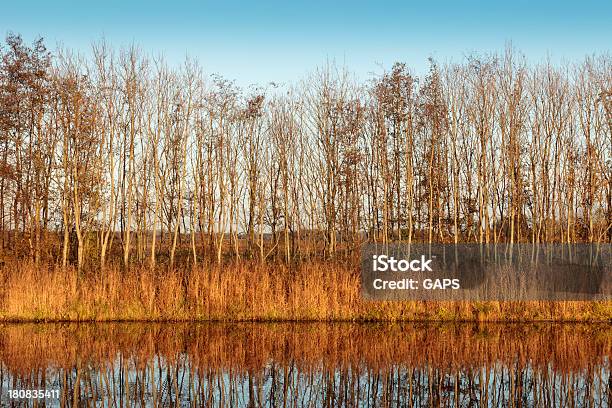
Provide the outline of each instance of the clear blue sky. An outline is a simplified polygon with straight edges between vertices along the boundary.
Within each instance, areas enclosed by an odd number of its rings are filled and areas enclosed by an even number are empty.
[[[316,0],[299,2],[290,0],[269,2],[171,0],[166,2],[146,1],[75,1],[58,0],[54,1],[7,1],[0,4],[0,34],[4,35],[9,31],[20,33],[29,41],[40,34],[52,49],[58,43],[85,52],[89,51],[91,42],[104,37],[115,46],[128,45],[133,42],[149,52],[163,53],[170,62],[179,62],[187,54],[197,58],[207,73],[219,73],[241,85],[273,81],[290,82],[297,81],[330,58],[345,65],[360,78],[367,78],[370,72],[381,72],[381,66],[388,68],[395,61],[404,61],[417,73],[425,72],[429,55],[441,61],[461,59],[466,53],[500,51],[509,40],[532,61],[537,62],[550,56],[553,61],[582,59],[586,54],[609,52],[612,44],[612,1],[498,1],[375,2]]]

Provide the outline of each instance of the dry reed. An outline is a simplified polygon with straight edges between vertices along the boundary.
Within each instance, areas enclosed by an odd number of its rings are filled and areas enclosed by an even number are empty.
[[[305,321],[417,321],[423,320],[442,321],[609,321],[612,317],[612,301],[586,302],[549,302],[541,301],[519,302],[434,302],[418,301],[390,302],[368,301],[361,298],[358,268],[334,262],[315,262],[289,268],[283,265],[259,264],[242,261],[221,266],[210,264],[188,269],[152,270],[143,267],[124,270],[117,267],[108,267],[101,271],[78,273],[74,268],[48,267],[37,267],[29,263],[9,264],[0,269],[0,278],[4,284],[0,289],[0,320],[11,321],[268,321],[284,320]]]

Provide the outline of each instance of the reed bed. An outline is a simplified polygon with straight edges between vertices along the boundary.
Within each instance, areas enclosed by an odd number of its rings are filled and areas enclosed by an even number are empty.
[[[30,263],[6,264],[0,271],[0,320],[5,321],[283,321],[584,321],[610,321],[612,317],[612,301],[520,302],[438,302],[416,301],[388,302],[364,300],[361,296],[358,267],[333,261],[318,261],[290,267],[280,264],[260,264],[243,261],[223,265],[209,264],[179,269],[150,269],[145,267],[125,269],[111,266],[101,270],[78,273],[74,268],[34,266]]]

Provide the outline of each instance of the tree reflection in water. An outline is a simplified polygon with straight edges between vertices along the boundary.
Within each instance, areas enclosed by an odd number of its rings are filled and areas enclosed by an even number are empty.
[[[101,323],[97,324],[0,324],[0,405],[24,405],[26,401],[8,400],[8,389],[61,389],[60,399],[39,400],[38,406],[254,406],[292,407],[419,406],[603,406],[612,404],[612,383],[609,360],[612,335],[609,325],[497,324],[458,324],[454,325],[412,324],[397,325],[296,323],[186,324]]]

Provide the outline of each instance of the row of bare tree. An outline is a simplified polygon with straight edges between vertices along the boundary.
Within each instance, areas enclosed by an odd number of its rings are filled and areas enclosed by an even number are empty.
[[[431,60],[429,74],[419,79],[402,63],[365,83],[357,83],[348,72],[329,63],[296,86],[243,91],[219,76],[206,76],[192,59],[176,69],[133,48],[116,52],[105,43],[95,44],[88,60],[64,50],[49,53],[41,40],[27,46],[18,35],[9,35],[0,53],[0,232],[3,252],[81,266],[88,263],[104,266],[111,258],[125,263],[189,262],[195,264],[208,258],[220,261],[226,257],[288,260],[348,255],[364,242],[612,242],[612,59],[608,56],[586,58],[582,63],[563,66],[529,64],[509,48],[502,55],[468,58],[463,63],[440,66]]]

